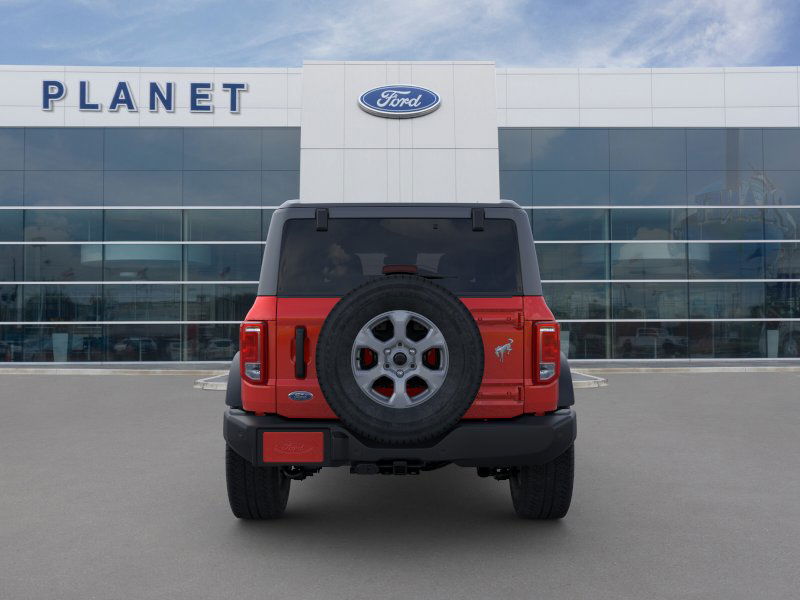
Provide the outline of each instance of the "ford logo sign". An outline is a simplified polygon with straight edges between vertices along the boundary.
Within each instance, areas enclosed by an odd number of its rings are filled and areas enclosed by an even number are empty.
[[[313,399],[313,393],[306,391],[293,391],[288,394],[288,396],[291,400],[298,401],[307,401]]]
[[[364,111],[377,116],[393,118],[408,118],[421,116],[432,112],[440,106],[440,97],[434,92],[425,88],[408,85],[390,85],[375,88],[363,93],[358,100],[359,105]]]

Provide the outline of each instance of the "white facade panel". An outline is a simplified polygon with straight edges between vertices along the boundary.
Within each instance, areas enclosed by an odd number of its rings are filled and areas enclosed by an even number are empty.
[[[580,73],[580,108],[650,108],[652,104],[651,89],[651,75],[647,73],[611,73]]]
[[[578,73],[541,73],[519,74],[511,70],[506,77],[507,98],[506,102],[508,108],[553,108],[560,109],[580,107],[580,82]]]
[[[721,107],[696,108],[692,107],[670,108],[653,108],[652,113],[654,127],[725,127],[725,108]]]
[[[343,198],[348,202],[388,202],[388,173],[387,168],[388,148],[371,149],[344,149],[344,173]]]
[[[747,72],[726,70],[725,79],[725,101],[727,107],[753,107],[798,106],[798,88],[797,71]]]
[[[344,109],[344,148],[368,148],[381,149],[389,147],[388,143],[386,119],[377,118],[361,110],[348,110]],[[355,105],[359,97],[367,90],[386,84],[386,69],[384,64],[346,64],[344,68],[344,95],[345,101]]]
[[[496,121],[494,117],[496,108],[496,99],[495,78],[493,72],[484,65],[463,64],[453,64],[454,97],[454,121],[455,131],[454,148],[476,148],[497,150],[498,142]]]
[[[458,199],[456,187],[456,154],[454,149],[414,149],[412,156],[412,202],[454,202]],[[499,184],[497,196],[499,195]]]
[[[318,149],[314,148],[301,150],[300,165],[301,172],[300,185],[300,197],[305,199],[323,202],[344,202],[344,152],[339,149]],[[316,174],[316,177],[302,177],[303,172]]]
[[[726,126],[731,127],[798,127],[798,109],[795,107],[728,107],[726,110]]]
[[[456,197],[463,202],[481,202],[497,200],[497,191],[499,187],[499,163],[497,150],[488,149],[472,149],[456,149],[455,177],[456,185]]]
[[[570,109],[560,109],[556,108],[546,109],[540,109],[528,108],[526,109],[506,109],[506,124],[510,127],[576,127],[580,125],[580,110],[576,108]]]
[[[653,107],[674,108],[680,107],[693,108],[714,108],[724,106],[725,94],[725,74],[720,70],[720,72],[708,73],[662,73],[654,72],[652,78]]]
[[[413,64],[412,69],[411,84],[435,90],[441,99],[441,107],[425,117],[410,119],[412,130],[412,143],[414,148],[452,148],[455,144],[455,104],[453,68],[451,64]]]
[[[580,126],[593,127],[649,127],[653,125],[652,120],[653,116],[651,108],[582,108],[580,111]]]

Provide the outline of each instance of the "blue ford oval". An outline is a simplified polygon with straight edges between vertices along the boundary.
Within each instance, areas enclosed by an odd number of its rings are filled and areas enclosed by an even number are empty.
[[[363,93],[359,99],[359,106],[368,113],[378,116],[393,118],[407,118],[420,116],[430,113],[438,108],[440,104],[440,99],[439,95],[428,89],[416,86],[398,84],[379,87]]]

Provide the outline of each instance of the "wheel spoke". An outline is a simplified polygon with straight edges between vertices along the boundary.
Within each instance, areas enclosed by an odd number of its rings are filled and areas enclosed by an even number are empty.
[[[355,369],[353,373],[356,383],[362,390],[368,394],[372,392],[373,385],[382,374],[378,371],[374,369],[366,370],[359,370]]]
[[[418,374],[417,375],[427,384],[428,388],[432,393],[438,390],[444,382],[447,374],[447,370],[443,368],[439,369],[432,369],[421,363]]]
[[[400,310],[394,310],[389,313],[389,320],[391,321],[394,330],[393,339],[402,341],[405,343],[407,342],[406,333],[408,323],[411,317],[411,312]]]
[[[399,380],[395,380],[395,385],[394,392],[388,400],[388,404],[394,408],[406,408],[412,404],[412,399],[407,393],[405,381]]]
[[[354,349],[367,348],[377,353],[379,353],[383,343],[377,339],[371,329],[365,327],[357,334],[354,344]]]
[[[433,348],[445,348],[445,340],[443,334],[438,329],[430,328],[424,338],[415,344],[418,352],[423,353]]]

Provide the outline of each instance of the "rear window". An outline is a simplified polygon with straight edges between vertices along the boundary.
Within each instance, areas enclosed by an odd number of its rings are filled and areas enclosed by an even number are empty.
[[[284,296],[311,296],[340,297],[362,283],[383,275],[383,267],[397,265],[415,266],[419,275],[430,278],[459,296],[502,296],[521,295],[521,279],[515,222],[508,219],[486,219],[484,231],[473,231],[471,219],[425,218],[346,219],[330,219],[327,231],[317,231],[312,219],[290,219],[284,225],[278,282],[278,294]]]

